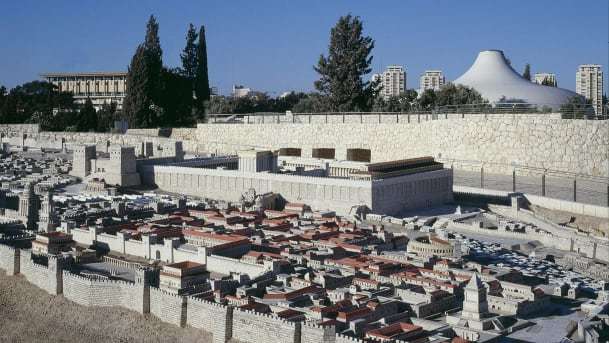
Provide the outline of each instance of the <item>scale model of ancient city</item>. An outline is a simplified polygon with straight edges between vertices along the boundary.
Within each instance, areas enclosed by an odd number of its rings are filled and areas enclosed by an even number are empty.
[[[516,73],[501,50],[484,50],[460,78],[446,83],[438,70],[421,76],[421,91],[457,87],[476,90],[486,102],[481,106],[451,106],[394,111],[300,113],[292,110],[272,113],[205,114],[205,120],[186,128],[129,128],[127,121],[115,121],[112,133],[46,131],[42,124],[4,124],[0,126],[0,269],[9,278],[17,278],[84,308],[105,307],[109,312],[127,309],[148,321],[159,320],[182,330],[202,330],[212,342],[312,342],[335,343],[390,342],[606,342],[609,336],[609,174],[607,105],[596,105],[597,94],[585,96],[542,82],[529,81]],[[99,110],[108,99],[124,107],[125,82],[136,82],[125,73],[47,73],[42,76],[51,84]],[[406,73],[393,65],[374,79],[383,85],[381,96],[391,97],[391,83]],[[602,95],[602,72],[599,65],[582,65],[577,80],[595,79]],[[233,98],[259,96],[242,86],[234,88]],[[588,97],[584,110],[563,104]]]

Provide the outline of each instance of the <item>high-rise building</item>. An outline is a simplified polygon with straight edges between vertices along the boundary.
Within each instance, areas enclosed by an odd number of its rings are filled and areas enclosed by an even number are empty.
[[[576,76],[576,92],[592,102],[592,105],[597,115],[602,115],[603,78],[602,65],[587,64],[579,66]]]
[[[556,76],[554,73],[535,73],[534,78],[533,82],[534,82],[541,85],[545,80],[546,85],[554,87],[558,87],[557,83]]]
[[[388,66],[384,72],[380,74],[372,74],[372,82],[379,80],[382,87],[380,94],[382,95],[384,99],[388,99],[393,96],[397,96],[405,92],[407,82],[406,81],[406,73],[403,66],[392,65]]]
[[[233,85],[232,92],[232,96],[235,98],[239,98],[249,96],[252,91],[251,88],[243,86],[244,85]]]
[[[427,70],[421,75],[420,81],[419,92],[421,93],[427,89],[438,90],[445,84],[445,78],[441,70]]]

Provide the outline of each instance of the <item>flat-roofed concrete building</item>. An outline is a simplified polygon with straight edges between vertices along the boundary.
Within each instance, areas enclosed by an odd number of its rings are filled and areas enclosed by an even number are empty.
[[[89,97],[97,111],[107,104],[115,103],[118,109],[122,109],[123,101],[126,93],[127,87],[126,81],[127,77],[127,72],[81,72],[79,73],[45,73],[41,74],[42,78],[56,86],[60,92],[71,92],[74,96],[75,102],[79,104],[84,104]]]
[[[603,80],[603,73],[601,65],[593,64],[583,64],[585,65],[580,65],[576,74],[576,92],[592,102],[592,105],[597,115],[602,115]]]

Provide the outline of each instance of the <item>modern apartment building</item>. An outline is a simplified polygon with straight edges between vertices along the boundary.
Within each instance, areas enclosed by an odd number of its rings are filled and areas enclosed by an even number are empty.
[[[231,93],[234,98],[239,98],[248,96],[252,92],[251,88],[243,86],[244,85],[233,85],[232,92],[233,93]]]
[[[603,78],[602,65],[593,64],[585,64],[579,66],[576,76],[576,92],[592,102],[596,115],[602,115]]]
[[[544,83],[544,80],[548,80],[546,82],[548,86],[557,87],[557,83],[556,76],[554,73],[535,73],[533,82],[534,82],[540,85]]]
[[[372,74],[372,81],[380,80],[380,84],[382,87],[381,94],[384,99],[388,99],[393,96],[397,96],[405,92],[407,82],[406,81],[406,73],[403,66],[392,65],[388,66],[384,72],[380,74]]]
[[[47,73],[41,74],[42,78],[56,86],[59,91],[69,92],[73,93],[76,104],[84,104],[89,97],[97,111],[105,104],[116,103],[119,110],[122,107],[127,85],[126,86],[127,72],[83,72],[81,73]]]
[[[426,70],[422,75],[420,79],[420,83],[419,90],[420,93],[428,89],[437,90],[445,84],[445,78],[441,70]]]

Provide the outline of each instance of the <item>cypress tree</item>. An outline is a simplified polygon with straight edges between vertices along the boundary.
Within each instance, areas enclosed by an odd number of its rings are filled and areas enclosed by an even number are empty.
[[[320,79],[315,82],[315,88],[325,95],[329,97],[329,103],[333,110],[344,111],[360,111],[368,109],[373,102],[371,101],[375,91],[369,81],[363,81],[362,77],[370,72],[372,59],[371,52],[375,46],[372,37],[363,36],[363,25],[359,17],[348,15],[340,18],[331,32],[328,56],[321,55],[317,64],[314,68],[320,75]]]
[[[210,91],[208,73],[207,53],[205,31],[204,26],[201,26],[198,37],[199,41],[198,41],[196,53],[197,61],[194,90],[196,98],[195,106],[197,111],[197,115],[200,119],[204,119],[205,113],[205,102],[210,99]]]
[[[526,79],[530,81],[531,81],[531,75],[530,68],[530,64],[527,63],[525,66],[525,68],[522,76]]]
[[[180,56],[182,64],[182,68],[181,71],[182,75],[190,79],[190,80],[194,80],[195,78],[198,63],[197,62],[197,42],[198,34],[196,30],[194,25],[191,23],[187,32],[186,39],[186,44]]]
[[[148,71],[151,84],[151,91],[150,95],[153,103],[157,104],[161,102],[161,87],[162,89],[161,80],[161,72],[163,63],[162,60],[162,50],[160,44],[160,40],[158,35],[159,25],[155,17],[151,15],[147,24],[146,36],[145,37],[144,47],[146,54],[146,63],[148,63]]]
[[[90,98],[87,98],[86,102],[80,111],[79,116],[77,123],[77,130],[81,132],[85,132],[97,129],[97,114],[95,109]]]
[[[147,127],[152,125],[152,112],[151,108],[152,102],[151,96],[153,87],[152,81],[150,77],[150,72],[145,46],[140,44],[136,50],[128,70],[127,81],[127,89],[124,101],[123,108],[126,118],[129,122],[129,126],[133,128]]]

